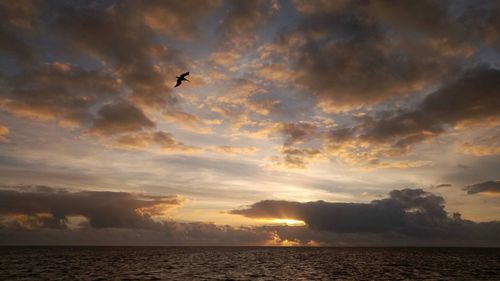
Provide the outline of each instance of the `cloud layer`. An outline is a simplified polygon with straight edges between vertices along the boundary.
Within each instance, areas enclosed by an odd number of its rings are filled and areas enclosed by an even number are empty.
[[[0,230],[1,244],[33,243],[62,244],[70,243],[83,244],[147,244],[234,245],[337,245],[342,244],[363,245],[368,241],[374,245],[396,245],[403,243],[418,245],[439,241],[448,245],[498,245],[500,224],[496,222],[479,223],[462,219],[457,212],[450,217],[444,209],[444,197],[417,189],[392,190],[387,198],[373,201],[369,203],[334,203],[322,201],[301,203],[297,202],[269,200],[258,202],[246,208],[234,210],[230,214],[262,219],[293,219],[305,221],[306,226],[292,226],[276,225],[245,227],[227,226],[201,222],[194,223],[178,222],[165,217],[173,209],[182,205],[185,200],[178,196],[152,196],[122,192],[96,191],[81,191],[75,192],[43,186],[5,187],[0,190]]]
[[[383,233],[388,234],[392,233],[424,240],[441,239],[449,240],[476,239],[499,243],[497,233],[500,228],[499,222],[483,223],[475,223],[471,221],[461,219],[460,214],[456,213],[450,218],[445,210],[443,197],[427,192],[421,189],[403,189],[390,191],[389,198],[371,201],[370,203],[336,203],[321,201],[301,203],[297,202],[269,200],[261,201],[242,209],[232,210],[231,213],[252,218],[289,219],[302,220],[312,229],[317,231],[334,233],[377,234]]]

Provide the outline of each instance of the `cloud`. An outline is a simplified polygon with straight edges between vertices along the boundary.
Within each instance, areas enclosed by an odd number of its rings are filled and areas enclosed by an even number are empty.
[[[470,185],[464,188],[465,192],[466,190],[468,194],[479,194],[477,193],[493,194],[500,195],[500,181],[498,180],[496,181],[489,181],[476,184]]]
[[[247,109],[248,110],[262,116],[267,116],[276,111],[280,108],[281,104],[282,103],[278,100],[266,98],[254,98],[256,99],[251,99],[247,101],[246,105]]]
[[[286,138],[284,144],[285,146],[289,146],[295,144],[301,143],[308,140],[312,139],[315,135],[317,129],[315,125],[307,123],[285,123],[280,127],[280,131]]]
[[[106,246],[115,245],[122,246],[126,245],[139,246],[199,246],[253,246],[268,245],[279,246],[279,241],[274,240],[273,231],[263,228],[235,227],[224,225],[217,225],[213,223],[164,221],[159,229],[139,229],[117,228],[96,228],[82,227],[77,229],[65,230],[43,228],[37,229],[18,229],[0,224],[0,233],[2,237],[0,244],[5,245],[101,245]]]
[[[158,32],[186,40],[193,39],[199,35],[198,22],[208,16],[211,11],[221,5],[222,1],[218,0],[213,0],[201,2],[194,0],[189,0],[187,1],[178,2],[162,1],[151,1],[147,3],[135,3],[139,15],[147,26]]]
[[[201,133],[212,133],[212,129],[208,126],[210,121],[206,122],[202,119],[195,115],[190,113],[178,110],[166,110],[163,114],[169,122],[175,121],[178,122],[185,128],[194,132]]]
[[[318,107],[327,112],[339,112],[366,107],[389,100],[398,99],[410,94],[427,90],[456,75],[458,70],[480,52],[484,44],[498,45],[498,35],[486,35],[487,30],[494,30],[498,25],[499,5],[493,1],[485,1],[475,5],[464,2],[412,1],[396,4],[391,1],[336,1],[332,3],[325,1],[293,1],[295,7],[301,14],[297,26],[281,33],[275,41],[273,63],[280,62],[290,66],[299,73],[295,80],[298,84],[306,87],[306,91],[317,99]]]
[[[496,155],[500,154],[500,126],[495,127],[491,129],[491,124],[485,123],[487,124],[479,124],[478,127],[483,127],[487,130],[479,134],[479,136],[472,140],[463,143],[457,146],[457,150],[464,154],[471,155],[479,157]]]
[[[291,70],[287,65],[277,64],[269,64],[267,65],[258,65],[256,68],[256,73],[260,78],[277,83],[288,83],[294,79],[297,75],[297,73]]]
[[[197,147],[185,145],[184,143],[178,141],[169,133],[161,131],[157,131],[155,132],[143,132],[132,134],[128,134],[120,136],[113,140],[112,146],[117,148],[126,149],[148,149],[153,147],[157,147],[164,152],[179,152],[188,153],[199,152],[201,149]]]
[[[209,149],[207,150],[212,151],[217,153],[226,154],[249,155],[255,154],[258,150],[258,148],[252,146],[248,147],[243,147],[229,146],[225,145],[223,146],[216,146]]]
[[[1,124],[0,125],[0,143],[3,143],[8,142],[7,135],[9,135],[10,131],[9,128]]]
[[[301,148],[288,146],[284,146],[279,149],[279,151],[283,156],[282,158],[278,157],[271,157],[272,164],[268,167],[272,169],[275,168],[279,168],[283,167],[293,169],[305,169],[311,162],[323,159],[323,156],[320,150],[316,149],[308,148]]]
[[[411,238],[417,238],[423,240],[443,239],[458,240],[464,239],[491,240],[498,243],[498,236],[493,234],[500,229],[499,222],[479,223],[461,219],[459,213],[449,218],[445,209],[443,197],[425,191],[421,189],[403,189],[390,191],[388,198],[373,201],[369,203],[337,203],[321,201],[300,203],[301,202],[270,200],[260,201],[244,208],[230,211],[231,214],[240,215],[251,218],[290,219],[303,220],[310,229],[321,232],[360,234],[379,234],[384,233],[389,235],[393,233]]]
[[[164,218],[171,210],[180,206],[185,202],[185,198],[178,196],[154,196],[134,193],[105,191],[72,191],[43,186],[5,187],[0,188],[0,244],[51,244],[62,245],[66,244],[119,245],[261,245],[271,240],[272,234],[269,230],[256,228],[227,226],[201,222],[178,222]],[[75,220],[79,223],[73,226]]]
[[[40,1],[17,1],[14,3],[9,3],[6,1],[0,2],[0,24],[2,27],[0,30],[0,52],[4,52],[14,55],[19,62],[26,63],[34,60],[37,55],[35,50],[30,46],[25,38],[26,34],[31,33],[38,19],[39,13],[39,5]]]
[[[126,102],[121,102],[119,103],[106,105],[99,109],[97,116],[93,122],[93,124],[89,131],[90,133],[101,136],[107,136],[122,133],[140,131],[144,129],[152,129],[157,125],[146,116],[142,110],[130,103]]]
[[[234,49],[241,51],[245,51],[254,46],[258,39],[257,34],[258,29],[264,25],[276,11],[275,4],[270,1],[265,1],[258,0],[254,1],[238,1],[228,2],[228,11],[222,21],[223,25],[223,35],[220,43],[223,50]]]
[[[119,81],[109,73],[104,71],[86,70],[80,67],[62,63],[56,62],[42,65],[33,69],[22,72],[13,76],[5,76],[6,88],[0,91],[0,108],[14,114],[40,120],[56,120],[62,125],[66,125],[79,127],[92,118],[91,109],[99,104],[104,100],[118,96],[121,85]]]
[[[470,127],[478,123],[489,124],[494,127],[499,122],[497,108],[500,104],[500,100],[496,93],[500,90],[500,86],[496,82],[500,77],[500,71],[486,66],[479,66],[466,72],[461,76],[426,96],[414,109],[398,110],[384,112],[377,114],[380,116],[363,116],[359,118],[358,124],[352,127],[339,127],[326,134],[324,146],[327,153],[338,156],[353,163],[377,163],[380,159],[408,154],[414,145],[436,137],[444,133]]]
[[[224,91],[225,95],[213,95],[206,97],[205,102],[211,111],[217,113],[228,123],[231,130],[238,131],[242,126],[255,123],[251,118],[252,110],[260,105],[263,106],[254,112],[258,114],[264,115],[277,105],[270,102],[266,102],[265,99],[260,99],[256,97],[266,91],[266,90],[250,80],[238,78],[223,82],[220,86]]]
[[[302,220],[312,228],[324,231],[337,232],[376,232],[395,231],[411,220],[411,216],[416,215],[431,221],[444,219],[446,215],[443,204],[443,198],[426,193],[420,189],[415,190],[405,189],[392,191],[389,199],[378,200],[371,203],[333,203],[321,201],[303,203],[287,201],[276,201],[270,200],[257,202],[245,209],[231,211],[231,213],[252,218],[277,218]],[[411,209],[419,210],[411,214],[405,211]]]
[[[0,3],[1,11],[3,14],[3,19],[9,24],[13,26],[17,27],[21,29],[31,29],[34,25],[37,20],[39,13],[39,7],[40,1],[35,0],[33,1],[18,1],[15,3],[10,3],[4,2]]]
[[[468,143],[464,143],[459,147],[459,151],[465,154],[467,154],[475,156],[485,156],[496,155],[500,154],[500,146],[479,145],[474,144],[470,143],[466,142]]]
[[[134,2],[101,3],[94,5],[66,5],[62,4],[54,11],[56,20],[53,27],[64,41],[68,42],[73,47],[72,51],[97,58],[102,61],[105,66],[112,68],[121,79],[130,92],[130,99],[142,107],[153,108],[160,108],[165,105],[175,103],[175,98],[171,95],[172,79],[180,69],[185,69],[188,63],[185,56],[180,52],[162,43],[160,37],[171,36],[178,39],[192,39],[198,35],[198,24],[208,15],[210,11],[218,6],[218,1],[208,1],[201,3],[194,1],[185,1],[181,3],[160,1],[152,1],[147,3]]]
[[[90,226],[96,228],[155,228],[157,223],[151,217],[164,214],[168,210],[183,204],[184,198],[176,196],[152,196],[122,192],[96,191],[87,191],[71,192],[67,190],[41,186],[29,186],[31,187],[5,188],[0,190],[0,215],[4,219],[8,216],[13,220],[9,222],[19,227],[36,228],[68,228],[69,217],[84,217]]]
[[[0,188],[0,243],[4,245],[20,244],[41,245],[80,245],[84,244],[101,245],[269,245],[273,246],[288,245],[481,245],[498,245],[499,222],[477,223],[462,219],[458,213],[449,218],[444,210],[444,198],[418,189],[393,190],[388,198],[365,203],[333,203],[322,201],[304,203],[270,200],[258,202],[246,208],[231,211],[231,213],[254,218],[292,218],[305,220],[306,226],[271,225],[247,227],[219,225],[207,222],[178,222],[164,217],[172,210],[182,205],[186,200],[179,196],[155,196],[124,192],[98,191],[72,191],[43,186],[5,187]]]
[[[289,58],[291,67],[299,73],[294,81],[303,86],[316,98],[320,108],[327,112],[339,112],[372,105],[393,98],[399,98],[415,92],[421,91],[454,73],[458,67],[458,62],[471,54],[449,49],[459,44],[448,43],[445,33],[435,39],[428,34],[421,36],[413,33],[421,28],[412,24],[419,20],[407,24],[408,29],[400,30],[401,24],[389,21],[390,16],[384,17],[378,11],[385,11],[396,5],[388,4],[381,4],[377,1],[368,1],[364,3],[353,1],[343,1],[333,4],[317,1],[310,3],[296,1],[298,10],[303,12],[301,21],[298,27],[284,34],[277,39],[277,45],[286,50],[285,61]],[[416,9],[408,9],[405,2],[403,9],[388,12],[387,15],[400,15],[407,20],[403,13],[414,15],[413,10],[433,11],[442,18],[430,18],[435,21],[451,21],[446,12],[440,12],[438,5],[419,5],[419,2],[415,2]],[[444,41],[446,44],[447,50],[439,44]]]

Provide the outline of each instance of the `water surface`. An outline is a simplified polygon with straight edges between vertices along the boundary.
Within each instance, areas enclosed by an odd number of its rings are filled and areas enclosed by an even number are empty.
[[[257,247],[0,247],[0,280],[500,280],[500,249],[452,248],[279,248]]]

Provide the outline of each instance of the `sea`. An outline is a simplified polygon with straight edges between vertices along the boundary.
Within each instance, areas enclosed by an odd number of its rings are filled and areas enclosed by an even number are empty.
[[[311,247],[307,248],[293,247],[288,248],[268,247],[122,247],[66,246],[64,247],[0,247],[0,280],[500,280],[500,249],[488,248],[343,248]]]

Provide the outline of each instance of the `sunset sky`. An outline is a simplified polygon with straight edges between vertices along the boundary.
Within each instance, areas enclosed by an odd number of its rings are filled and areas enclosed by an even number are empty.
[[[245,245],[500,245],[500,1],[346,1],[215,1],[0,1],[0,244]],[[188,71],[190,80],[175,89],[176,76]]]

